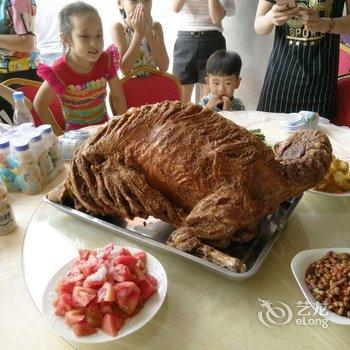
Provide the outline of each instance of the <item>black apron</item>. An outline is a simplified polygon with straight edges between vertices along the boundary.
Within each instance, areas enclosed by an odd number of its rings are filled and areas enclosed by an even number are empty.
[[[257,109],[261,111],[289,113],[306,110],[318,112],[323,117],[331,119],[336,115],[336,93],[339,53],[339,35],[319,33],[312,33],[306,30],[298,17],[290,19],[287,24],[275,28],[275,38],[272,53],[269,60],[264,82]],[[298,0],[298,5],[312,8],[319,13],[320,17],[341,17],[344,5],[344,0]]]

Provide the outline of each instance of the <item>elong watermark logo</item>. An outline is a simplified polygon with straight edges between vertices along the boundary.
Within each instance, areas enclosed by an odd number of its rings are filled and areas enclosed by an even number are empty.
[[[263,310],[258,312],[258,319],[263,325],[269,328],[286,325],[292,322],[294,314],[292,308],[287,304],[281,301],[274,302],[274,303],[268,300],[258,298],[259,303]],[[298,309],[294,322],[297,326],[320,326],[323,328],[328,328],[328,320],[322,317],[327,311],[326,305],[317,301],[312,307],[308,301],[297,301],[295,304]],[[315,316],[319,316],[316,319]]]

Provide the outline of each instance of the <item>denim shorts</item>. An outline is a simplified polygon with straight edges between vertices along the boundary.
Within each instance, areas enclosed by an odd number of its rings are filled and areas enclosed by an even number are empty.
[[[205,83],[206,71],[206,63],[211,54],[218,50],[226,48],[226,44],[225,39],[221,32],[216,30],[209,31],[179,31],[174,48],[174,54],[173,73],[183,86],[184,85],[197,83]]]

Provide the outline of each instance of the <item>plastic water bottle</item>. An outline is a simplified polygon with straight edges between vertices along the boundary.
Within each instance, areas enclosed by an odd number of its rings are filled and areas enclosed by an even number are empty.
[[[17,179],[16,172],[13,168],[13,164],[11,162],[11,157],[10,142],[8,138],[0,139],[0,181],[6,186],[9,191],[18,191],[19,189]]]
[[[19,186],[22,192],[29,194],[35,194],[39,192],[42,188],[42,177],[37,158],[33,151],[30,149],[29,142],[24,139],[20,140],[16,140],[14,147],[14,156],[17,161],[17,173]]]
[[[53,132],[51,125],[45,124],[38,127],[37,130],[41,132],[42,138],[48,150],[49,155],[52,161],[53,167],[53,171],[49,177],[49,181],[52,181],[64,168],[64,163],[63,154],[59,145],[59,140],[57,136]]]
[[[15,102],[15,106],[13,118],[14,125],[18,126],[25,123],[28,123],[28,126],[34,126],[34,119],[31,113],[26,106],[23,92],[17,91],[13,93],[13,98]]]
[[[33,151],[37,157],[38,161],[38,164],[40,168],[43,179],[43,183],[48,183],[49,181],[49,177],[54,169],[52,161],[47,148],[42,138],[39,130],[35,131],[37,132],[32,133],[30,140],[30,146]]]

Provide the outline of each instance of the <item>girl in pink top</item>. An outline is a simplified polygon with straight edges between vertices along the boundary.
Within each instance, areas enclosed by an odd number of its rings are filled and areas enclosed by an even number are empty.
[[[67,49],[67,53],[55,62],[53,66],[38,65],[38,73],[45,81],[39,90],[34,101],[34,107],[45,123],[51,124],[56,135],[62,134],[62,131],[53,117],[48,107],[56,95],[61,100],[67,131],[90,125],[103,123],[108,121],[106,105],[105,104],[107,83],[110,87],[114,109],[120,114],[126,112],[126,104],[120,81],[117,75],[119,57],[118,52],[114,47],[110,47],[107,51],[103,51],[103,36],[101,20],[95,8],[83,2],[74,2],[63,8],[59,15],[60,28],[63,45]]]

